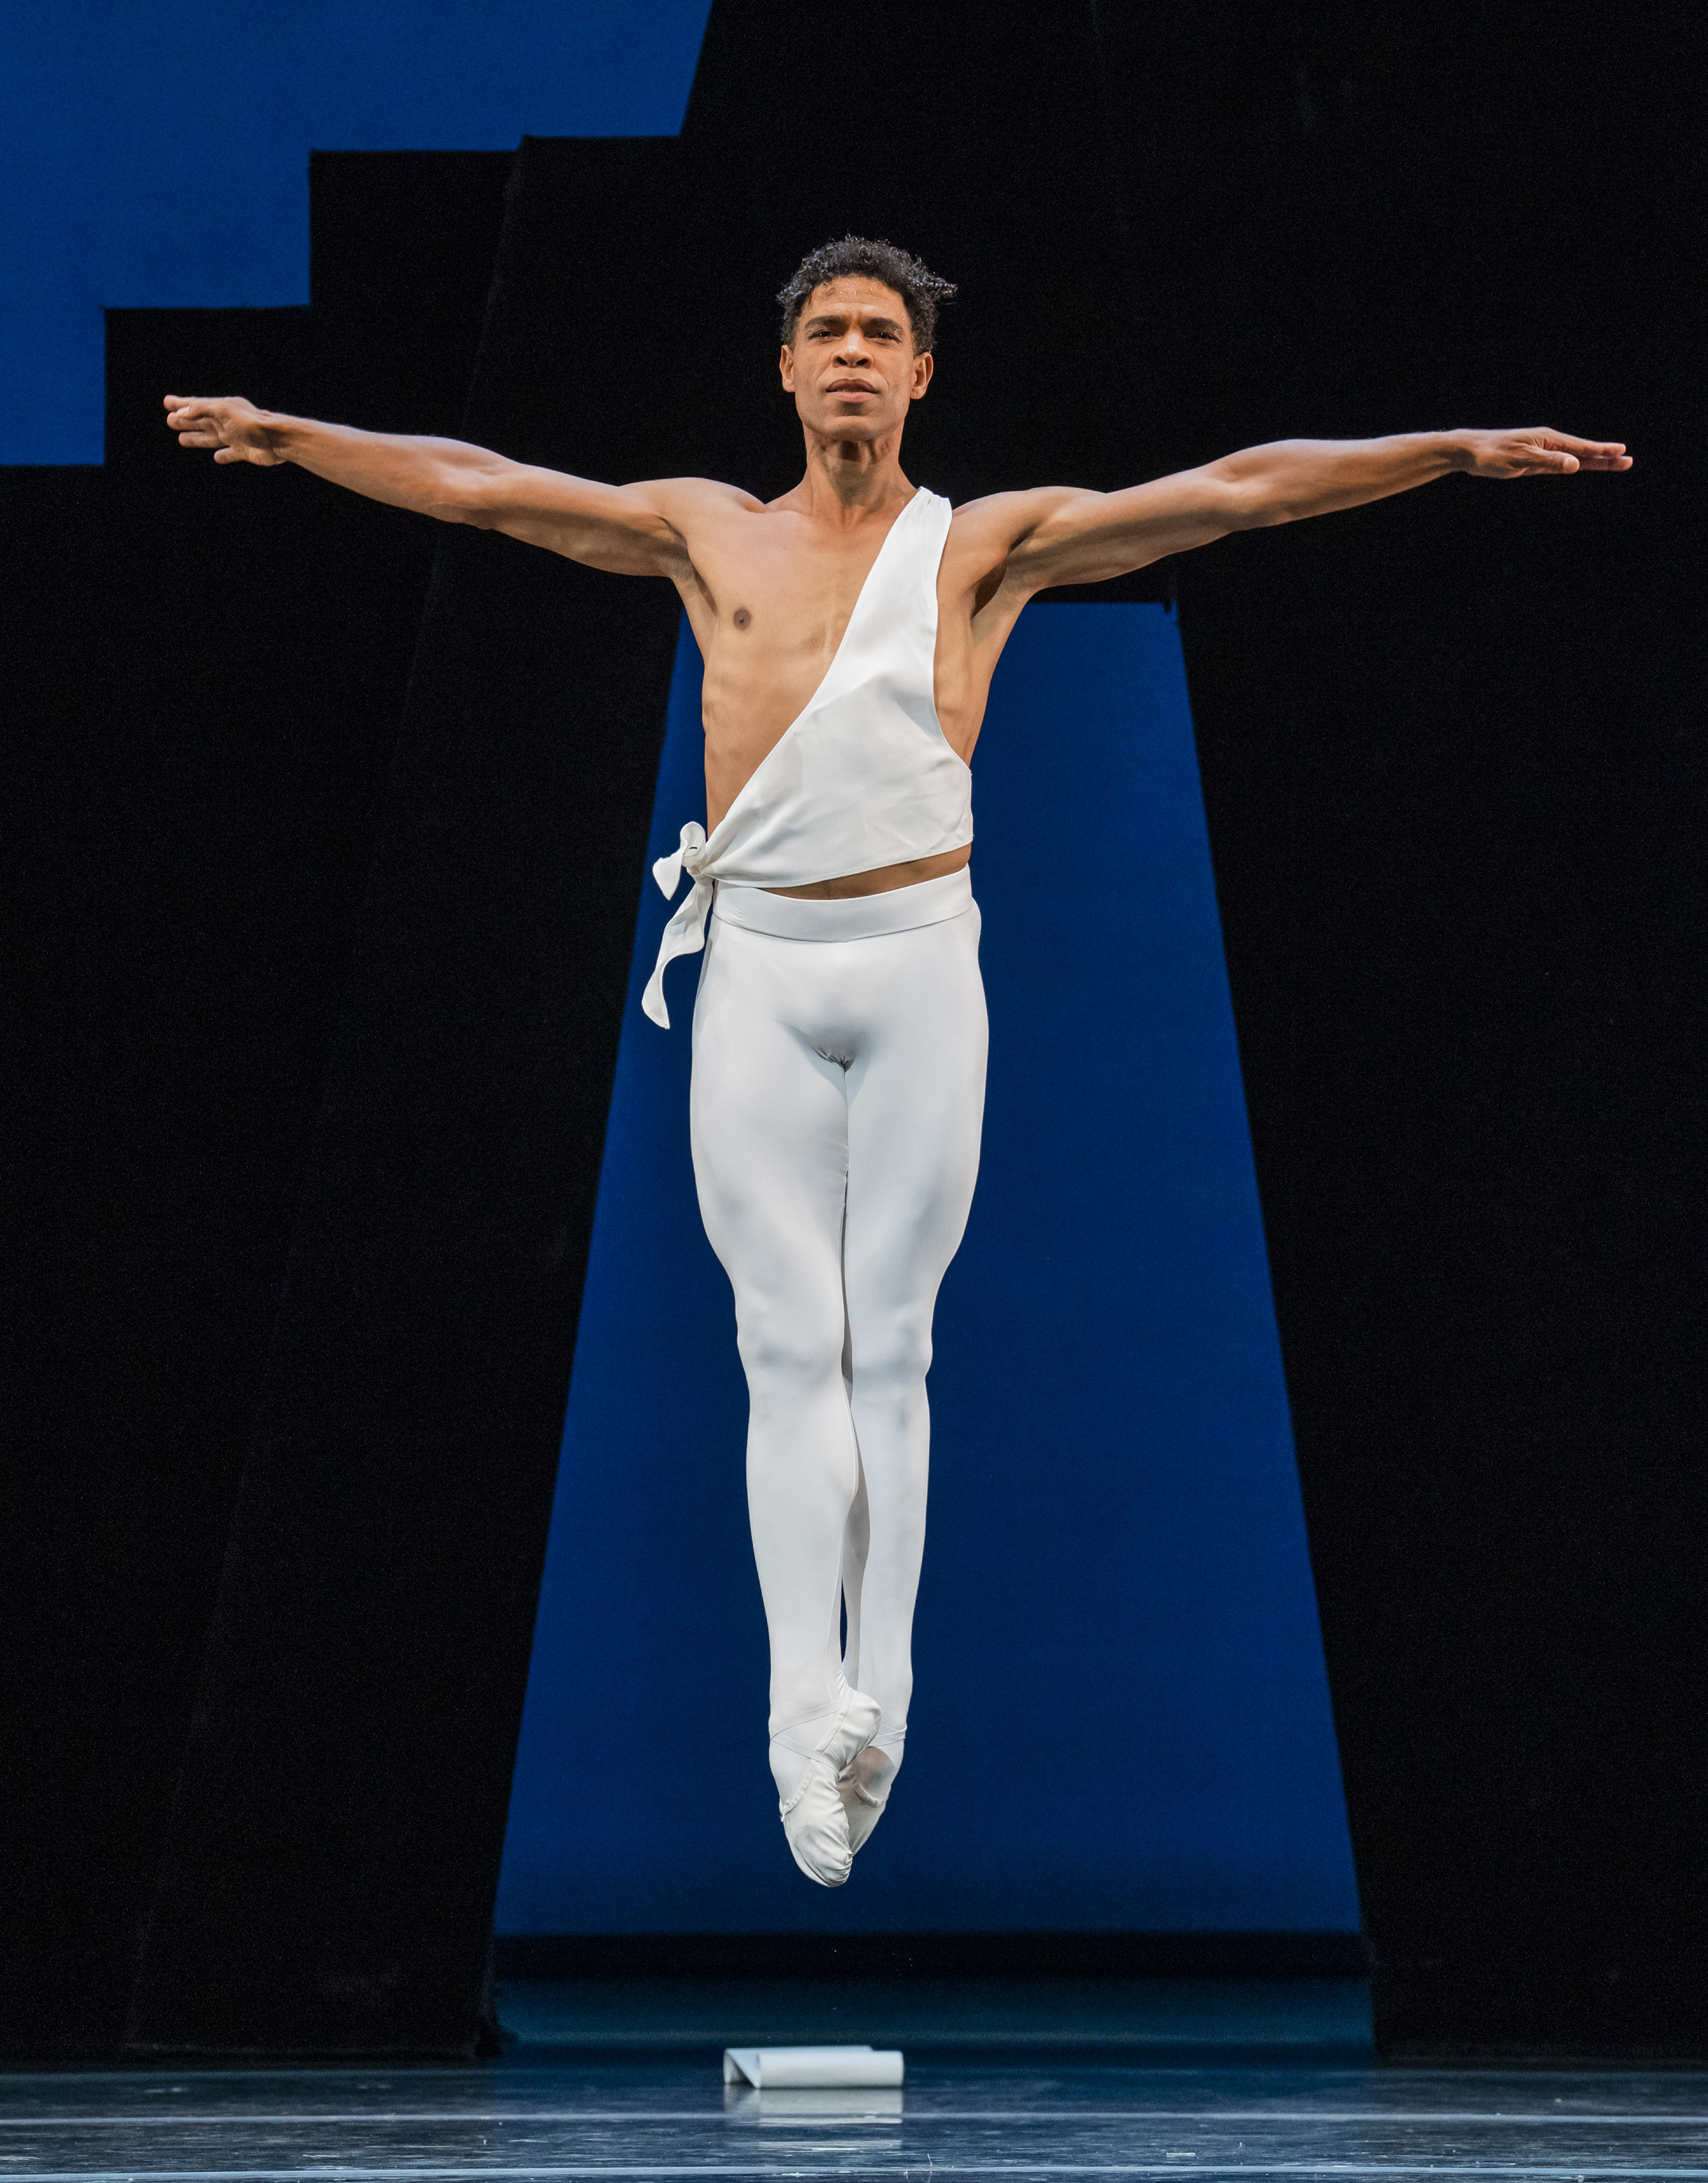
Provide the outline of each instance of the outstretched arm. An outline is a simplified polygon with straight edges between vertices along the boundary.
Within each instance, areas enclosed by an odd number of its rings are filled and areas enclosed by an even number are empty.
[[[259,410],[242,397],[165,397],[166,422],[185,447],[213,449],[216,464],[294,464],[369,497],[444,520],[494,529],[613,574],[677,575],[687,553],[672,515],[686,496],[729,492],[699,480],[665,480],[618,487],[514,461],[466,442],[422,436],[381,434]]]
[[[1622,443],[1599,443],[1544,428],[1516,430],[1466,430],[1402,435],[1360,441],[1287,441],[1244,450],[1204,466],[1110,494],[1057,488],[1000,497],[1013,523],[1005,575],[1027,590],[1109,579],[1241,529],[1278,524],[1360,505],[1418,486],[1455,469],[1500,480],[1630,468]]]

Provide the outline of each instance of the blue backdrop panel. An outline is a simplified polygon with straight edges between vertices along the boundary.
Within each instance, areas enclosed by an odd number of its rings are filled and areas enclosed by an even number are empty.
[[[509,150],[525,135],[674,135],[681,125],[710,0],[302,0],[283,8],[256,0],[184,0],[167,14],[125,0],[56,0],[0,9],[0,463],[97,463],[103,459],[103,306],[198,307],[309,303],[308,160],[309,150]]]
[[[1358,1915],[1177,634],[1160,607],[1117,605],[1033,609],[1000,669],[976,762],[976,858],[993,1045],[982,1175],[965,1243],[944,1285],[937,1315],[932,1501],[907,1763],[891,1810],[839,1894],[812,1887],[789,1861],[766,1769],[765,1629],[746,1533],[743,1470],[745,1402],[727,1281],[699,1230],[686,1130],[693,971],[673,972],[668,1035],[638,1011],[665,909],[650,889],[640,920],[507,1841],[498,1920],[501,1932],[880,1928],[1354,1929]],[[703,808],[698,658],[684,629],[675,679],[651,853]]]

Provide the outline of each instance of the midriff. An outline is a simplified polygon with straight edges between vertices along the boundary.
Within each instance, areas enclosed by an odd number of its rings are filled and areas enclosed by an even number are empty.
[[[942,853],[800,886],[764,890],[782,896],[801,899],[832,900],[869,896],[926,881],[962,869],[969,863],[972,847],[968,844]]]

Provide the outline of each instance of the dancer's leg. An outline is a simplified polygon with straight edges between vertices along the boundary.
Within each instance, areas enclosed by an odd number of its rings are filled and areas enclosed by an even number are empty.
[[[847,1112],[841,1067],[816,1053],[795,1029],[786,974],[809,969],[812,947],[727,927],[715,920],[695,1012],[691,1126],[697,1185],[706,1230],[734,1288],[738,1344],[750,1391],[748,1480],[755,1555],[771,1641],[771,1732],[829,1711],[837,1699],[840,1586],[844,1525],[858,1486],[858,1459],[842,1364],[844,1339],[841,1253],[847,1171]]]
[[[750,1524],[771,1647],[771,1760],[791,1847],[802,1869],[826,1886],[845,1880],[852,1850],[836,1776],[878,1725],[876,1706],[847,1687],[842,1674],[839,1614],[845,1535],[859,1486],[859,1463],[844,1372],[845,1325],[840,1260],[847,1175],[847,1114],[843,1065],[820,1051],[813,1003],[822,954],[814,944],[758,935],[715,921],[696,1009],[691,1119],[697,1181],[707,1234],[732,1280],[750,1400],[748,1469]]]
[[[870,1507],[863,1472],[844,1528],[842,1574],[842,1584],[846,1631],[843,1649],[843,1666],[846,1681],[854,1687],[863,1687],[860,1682],[860,1619],[862,1580],[870,1544]],[[845,1353],[844,1373],[845,1385],[849,1385],[849,1374]]]
[[[911,1627],[924,1540],[929,1459],[929,1417],[925,1381],[932,1353],[932,1319],[939,1283],[964,1234],[978,1166],[988,1036],[983,994],[977,966],[978,912],[916,930],[867,942],[875,989],[870,1015],[848,1073],[849,1166],[843,1261],[853,1402],[870,1532],[848,1624],[858,1633],[860,1685],[882,1707],[882,1726],[860,1766],[869,1789],[881,1797],[900,1760],[912,1686]]]
[[[864,1839],[900,1757],[911,1688],[910,1630],[923,1543],[929,1432],[924,1386],[937,1288],[963,1233],[976,1171],[985,1067],[986,1030],[975,910],[933,925],[852,941],[787,940],[715,920],[695,1016],[692,1137],[707,1233],[732,1279],[750,1396],[749,1512],[772,1648],[772,1762],[793,1847],[804,1869],[832,1885],[845,1876],[850,1839]],[[840,1802],[823,1763],[833,1747],[854,1758],[878,1725],[874,1697],[884,1715],[877,1741]],[[848,1680],[839,1660],[838,1602],[848,1608]],[[826,1810],[789,1816],[792,1796],[809,1793]]]

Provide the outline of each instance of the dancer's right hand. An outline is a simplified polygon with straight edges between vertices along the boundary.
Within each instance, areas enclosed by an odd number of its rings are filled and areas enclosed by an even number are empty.
[[[214,449],[215,463],[249,462],[262,466],[276,466],[287,458],[274,450],[270,427],[274,420],[242,397],[198,397],[168,395],[164,397],[167,425],[185,447]]]

